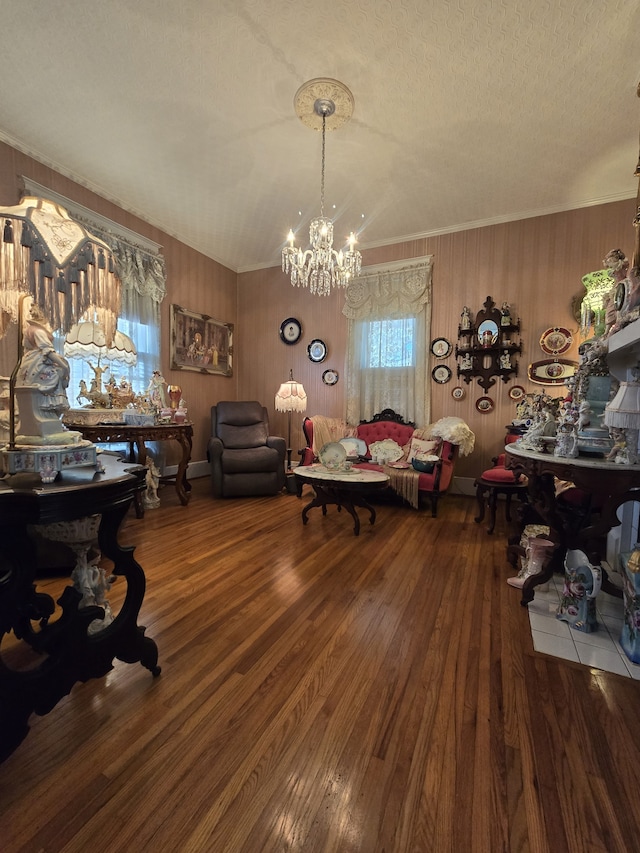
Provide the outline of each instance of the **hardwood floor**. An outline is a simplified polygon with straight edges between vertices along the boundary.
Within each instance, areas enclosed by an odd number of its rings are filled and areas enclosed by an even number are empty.
[[[440,503],[439,516],[383,504],[372,527],[363,512],[360,537],[353,536],[351,517],[332,506],[325,517],[315,508],[304,528],[299,515],[308,495],[221,501],[210,497],[208,479],[194,481],[190,506],[180,507],[172,487],[161,489],[162,506],[139,521],[129,513],[119,539],[131,545],[148,578],[141,620],[159,647],[162,673],[156,680],[143,667],[118,662],[108,677],[79,685],[46,717],[33,717],[30,735],[0,767],[0,848],[3,853],[161,851],[228,853],[271,851],[357,853],[521,853],[525,851],[621,853],[640,849],[640,683],[533,652],[527,611],[504,579],[514,572],[506,563],[502,520],[491,537],[472,520],[477,508],[470,498],[448,496]],[[125,591],[120,578],[109,594],[115,610]],[[53,592],[67,581],[53,578],[40,585]]]

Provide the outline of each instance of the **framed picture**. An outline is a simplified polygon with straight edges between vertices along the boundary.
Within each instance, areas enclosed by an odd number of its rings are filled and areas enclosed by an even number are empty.
[[[196,371],[202,373],[232,376],[233,358],[233,325],[215,319],[207,315],[193,312],[178,305],[171,304],[171,368]]]

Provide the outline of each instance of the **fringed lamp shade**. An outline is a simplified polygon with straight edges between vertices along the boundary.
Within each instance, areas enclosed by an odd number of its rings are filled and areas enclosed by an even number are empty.
[[[306,411],[307,401],[307,396],[302,384],[290,379],[289,381],[282,383],[275,397],[275,407],[277,411],[286,412],[302,412]]]
[[[121,283],[115,268],[113,256],[108,245],[87,231],[83,226],[71,219],[66,210],[59,205],[47,200],[25,196],[18,206],[0,209],[0,337],[5,334],[9,321],[17,321],[20,296],[29,293],[44,314],[53,331],[68,332],[74,324],[84,319],[98,322],[108,343],[113,341],[121,300]]]
[[[606,405],[604,416],[604,423],[607,427],[622,429],[640,429],[640,381],[636,380],[629,382],[623,381],[613,399]]]
[[[292,412],[302,412],[306,411],[307,403],[307,396],[302,384],[297,382],[293,378],[293,373],[291,368],[288,382],[282,383],[275,397],[275,410],[288,413],[287,463],[287,471],[291,472],[291,416]]]

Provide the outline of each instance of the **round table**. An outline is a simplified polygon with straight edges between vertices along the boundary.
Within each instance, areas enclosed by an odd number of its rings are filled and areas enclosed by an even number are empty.
[[[354,520],[354,535],[359,535],[360,523],[355,507],[365,507],[370,513],[370,525],[375,522],[376,512],[366,499],[366,495],[375,490],[386,488],[389,483],[389,476],[384,473],[353,468],[349,470],[335,471],[329,470],[323,465],[315,464],[307,466],[299,466],[294,469],[294,474],[298,479],[311,485],[316,493],[313,500],[305,506],[302,512],[303,525],[307,523],[309,510],[314,507],[321,507],[325,516],[327,505],[334,504],[340,508],[344,507]]]

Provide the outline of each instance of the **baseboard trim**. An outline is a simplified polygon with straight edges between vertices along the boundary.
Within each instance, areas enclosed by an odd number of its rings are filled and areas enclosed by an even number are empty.
[[[194,479],[211,475],[210,474],[210,463],[206,460],[200,460],[202,461],[190,462],[187,469],[187,479]],[[164,476],[172,476],[177,474],[178,466],[176,465],[164,466],[163,473]]]
[[[474,478],[464,477],[455,477],[454,475],[450,493],[474,497],[476,493],[475,486],[474,487],[475,480]]]

